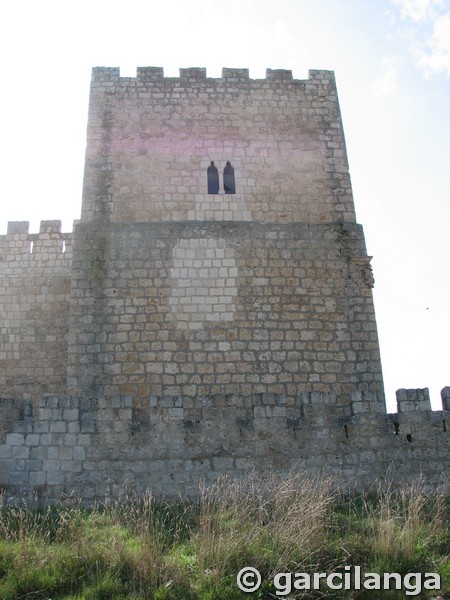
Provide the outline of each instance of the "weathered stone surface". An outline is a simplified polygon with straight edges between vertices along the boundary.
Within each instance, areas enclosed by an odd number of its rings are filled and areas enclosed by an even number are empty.
[[[35,493],[48,501],[73,492],[89,502],[116,493],[125,484],[160,495],[195,494],[202,479],[209,483],[222,474],[245,477],[249,470],[289,473],[293,469],[332,473],[337,483],[364,488],[391,471],[397,484],[422,477],[436,488],[449,468],[449,387],[442,391],[444,411],[431,411],[428,390],[398,390],[398,414],[386,415],[372,291],[374,283],[361,226],[356,223],[334,75],[327,71],[310,71],[307,81],[294,80],[290,71],[268,70],[266,80],[250,80],[247,69],[224,69],[221,79],[208,78],[204,69],[182,69],[179,78],[164,78],[162,68],[138,68],[137,78],[120,78],[119,69],[93,69],[82,215],[74,233],[62,233],[60,221],[42,221],[39,234],[30,234],[27,222],[9,223],[7,234],[0,237],[0,389],[0,486],[13,495]],[[207,168],[213,159],[219,170],[219,194],[207,194]],[[223,169],[229,160],[235,172],[235,193],[224,193]]]

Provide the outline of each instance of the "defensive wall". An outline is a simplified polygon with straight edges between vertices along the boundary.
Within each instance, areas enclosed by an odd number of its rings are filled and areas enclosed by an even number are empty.
[[[421,480],[431,489],[448,492],[450,388],[443,388],[442,395],[444,410],[431,412],[428,390],[398,390],[397,395],[398,413],[381,413],[379,400],[357,393],[353,394],[347,406],[337,407],[334,394],[304,393],[293,404],[281,394],[257,394],[249,397],[227,396],[189,398],[152,396],[135,408],[132,396],[92,398],[45,396],[38,401],[2,399],[1,409],[0,456],[0,484],[9,494],[21,497],[36,496],[43,501],[55,501],[64,494],[90,502],[111,497],[125,490],[142,492],[149,488],[156,496],[177,496],[180,492],[195,496],[201,482],[211,483],[219,476],[244,477],[252,471],[265,475],[271,470],[281,474],[299,471],[332,476],[335,484],[351,491],[370,489],[374,482],[386,480],[395,485]]]
[[[0,240],[0,379],[1,391],[0,486],[12,495],[36,494],[49,502],[72,492],[90,502],[129,484],[141,492],[148,487],[158,494],[194,493],[199,481],[225,474],[244,476],[250,470],[328,472],[340,484],[363,489],[387,474],[398,483],[422,477],[430,486],[444,488],[449,465],[449,387],[442,391],[443,411],[431,411],[428,390],[399,390],[396,414],[386,414],[381,363],[372,293],[374,281],[362,227],[356,221],[334,73],[310,70],[307,80],[294,80],[290,71],[268,71],[265,79],[251,80],[246,69],[224,69],[222,78],[207,78],[205,69],[181,69],[179,78],[165,78],[161,68],[139,68],[135,78],[121,77],[118,68],[95,68],[92,76],[81,221],[75,224],[74,233],[62,233],[60,221],[42,221],[39,233],[30,235],[27,222],[13,222]],[[208,168],[213,160],[219,188],[211,193]],[[228,162],[233,170],[233,189],[226,189],[224,169]]]
[[[24,393],[37,399],[44,393],[63,393],[66,389],[68,325],[73,245],[73,233],[61,233],[61,221],[41,221],[39,233],[29,234],[29,222],[9,222],[6,235],[0,235],[0,392],[2,397],[20,398]]]

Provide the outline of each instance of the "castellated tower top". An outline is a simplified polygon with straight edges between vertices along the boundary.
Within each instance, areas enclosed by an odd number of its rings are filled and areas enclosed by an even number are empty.
[[[356,222],[342,125],[333,71],[310,70],[307,80],[294,80],[291,71],[267,70],[265,79],[250,79],[248,69],[223,69],[222,78],[208,78],[204,68],[180,69],[180,77],[164,77],[162,67],[137,68],[137,77],[120,77],[119,68],[95,68],[92,75],[82,213],[82,220],[104,219],[119,222],[179,221],[236,221],[325,223],[330,222]],[[212,161],[217,171],[217,188],[208,188],[207,173]],[[233,187],[229,188],[223,178],[227,162],[233,171]]]

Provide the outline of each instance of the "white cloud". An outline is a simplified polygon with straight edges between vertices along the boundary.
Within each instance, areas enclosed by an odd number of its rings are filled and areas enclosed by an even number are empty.
[[[397,90],[398,76],[398,68],[397,70],[398,60],[396,57],[385,57],[382,59],[383,71],[382,75],[375,80],[372,87],[374,94],[381,97],[386,97],[391,95]]]
[[[442,6],[442,0],[391,0],[401,9],[401,15],[403,18],[407,18],[415,22],[424,21],[422,20],[431,18],[435,8]]]
[[[410,50],[416,60],[416,64],[428,75],[443,73],[450,76],[450,11],[448,3],[443,0],[390,0],[393,4],[399,8],[402,21],[406,23],[406,31],[403,32],[410,42]]]
[[[432,33],[430,37],[419,53],[420,54],[418,64],[422,67],[430,74],[443,72],[450,76],[450,12],[437,18],[433,25]]]

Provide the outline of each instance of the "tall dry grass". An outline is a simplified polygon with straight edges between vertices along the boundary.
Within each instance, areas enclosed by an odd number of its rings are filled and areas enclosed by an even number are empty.
[[[366,551],[372,557],[372,561],[381,568],[397,567],[393,570],[406,573],[414,563],[419,567],[421,562],[425,562],[432,548],[438,547],[442,539],[442,550],[444,551],[446,543],[450,542],[449,527],[448,498],[441,494],[426,494],[423,484],[416,482],[396,490],[390,484],[378,485],[374,496],[366,495],[362,497],[362,505],[354,522],[362,521],[365,529]]]
[[[245,597],[236,587],[236,573],[245,566],[257,567],[263,578],[262,598],[276,597],[269,583],[278,572],[333,572],[347,565],[358,565],[367,572],[387,572],[432,571],[442,573],[443,590],[450,587],[450,564],[448,560],[450,545],[448,497],[427,494],[418,483],[395,490],[392,486],[380,485],[374,493],[351,498],[338,493],[331,479],[297,474],[284,478],[271,472],[264,478],[251,474],[241,481],[224,477],[209,487],[201,487],[197,501],[159,502],[149,492],[141,496],[125,489],[116,499],[108,498],[88,510],[77,501],[36,510],[24,503],[8,507],[5,498],[0,505],[0,599],[5,600],[24,598],[87,600],[100,598],[166,600],[233,600]],[[329,591],[327,597],[362,598],[351,592],[334,596]],[[314,596],[312,591],[292,598],[323,597],[323,591]],[[378,598],[399,598],[404,596],[380,592]]]
[[[253,474],[244,480],[232,480],[224,477],[210,487],[201,489],[198,507],[198,525],[192,536],[199,564],[218,580],[225,572],[236,571],[246,565],[255,566],[270,579],[278,570],[313,569],[317,563],[316,550],[324,543],[329,517],[336,496],[329,478],[308,478],[299,474],[284,478],[273,473],[262,479]]]

